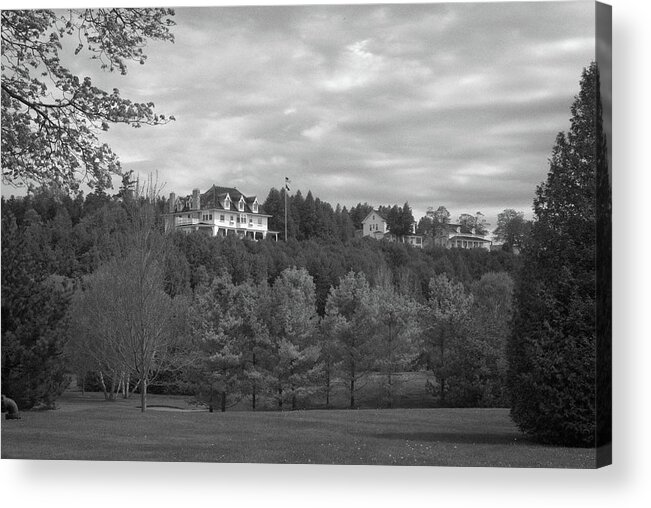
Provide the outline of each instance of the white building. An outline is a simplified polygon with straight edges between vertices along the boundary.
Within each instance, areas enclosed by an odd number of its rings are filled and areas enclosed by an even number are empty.
[[[202,195],[198,189],[194,189],[192,195],[184,197],[177,197],[174,193],[170,193],[167,212],[164,216],[166,232],[177,230],[187,232],[200,231],[212,236],[220,236],[235,235],[239,237],[257,240],[265,238],[270,234],[277,240],[279,232],[268,230],[268,220],[271,216],[265,213],[258,201],[256,196],[247,197],[235,188],[222,187],[214,185]]]
[[[386,219],[378,210],[372,210],[362,222],[362,236],[371,236],[377,239],[381,239],[389,232]]]
[[[483,248],[487,250],[491,250],[492,241],[481,235],[477,234],[475,228],[468,228],[460,224],[446,224],[442,231],[434,238],[434,245],[449,248],[460,248],[464,249]]]
[[[364,237],[369,236],[379,240],[380,239],[385,239],[391,241],[397,241],[421,248],[423,247],[423,236],[415,234],[415,224],[412,225],[412,234],[401,237],[397,237],[389,232],[386,218],[377,210],[373,209],[362,222],[362,236]]]

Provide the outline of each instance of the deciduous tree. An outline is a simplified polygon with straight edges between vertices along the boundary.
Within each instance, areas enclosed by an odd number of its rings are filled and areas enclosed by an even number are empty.
[[[471,291],[473,303],[469,313],[465,334],[459,342],[456,352],[456,371],[450,380],[451,392],[450,398],[458,405],[473,407],[494,406],[504,407],[507,403],[506,384],[507,363],[506,358],[506,342],[510,334],[510,324],[512,313],[513,280],[507,273],[487,273],[472,284]]]
[[[97,348],[120,370],[118,374],[132,375],[137,379],[140,387],[142,412],[146,410],[148,385],[160,371],[173,365],[175,340],[174,327],[175,306],[171,298],[165,291],[165,244],[160,232],[154,229],[154,212],[152,203],[134,200],[128,216],[130,230],[121,254],[104,264],[86,280],[84,288],[77,298],[72,317],[77,323],[76,329],[88,342],[88,348]]]
[[[128,61],[145,62],[144,48],[148,39],[173,41],[170,29],[174,12],[170,9],[88,9],[63,11],[41,10],[2,10],[2,83],[1,87],[2,145],[2,182],[18,185],[30,182],[53,182],[64,188],[76,190],[81,179],[101,189],[111,186],[110,176],[121,172],[117,155],[107,145],[99,142],[98,133],[107,130],[112,123],[125,123],[135,127],[165,123],[172,118],[155,113],[153,103],[137,103],[121,96],[117,87],[108,92],[97,87],[90,78],[77,76],[66,66],[65,59],[71,53],[96,59],[102,69],[118,70],[125,75]]]
[[[493,233],[497,241],[503,242],[506,249],[511,251],[514,247],[518,249],[522,248],[525,240],[531,228],[531,223],[524,218],[524,213],[511,209],[506,209],[497,215],[497,226]]]

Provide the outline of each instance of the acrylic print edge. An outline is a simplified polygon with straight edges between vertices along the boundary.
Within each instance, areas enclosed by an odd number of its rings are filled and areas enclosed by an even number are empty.
[[[612,194],[611,190],[612,174],[612,6],[599,2],[595,2],[595,50],[600,82],[599,99],[601,103],[601,123],[605,140],[603,147],[597,147],[597,250],[596,254],[597,276],[596,329],[597,335],[596,368],[596,468],[612,464]]]

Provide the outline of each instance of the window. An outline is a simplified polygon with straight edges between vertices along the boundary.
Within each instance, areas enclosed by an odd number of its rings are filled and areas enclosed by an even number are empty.
[[[258,225],[262,225],[262,219],[260,216],[258,219]]]
[[[209,214],[209,220],[211,220],[212,222],[213,218],[213,214]]]
[[[225,216],[224,214],[220,214],[220,216],[219,220],[223,222],[224,220],[225,222]]]
[[[239,218],[239,221],[244,224],[246,224],[247,220],[247,216],[245,214],[241,214]]]
[[[230,209],[231,203],[229,197],[227,196],[224,201],[224,208],[226,209]]]
[[[230,222],[232,223],[234,220],[234,216],[232,215],[230,215]]]
[[[258,204],[257,200],[253,202],[252,209],[254,213],[258,213]]]
[[[238,204],[238,210],[240,211],[244,211],[244,202],[243,198],[241,198]]]

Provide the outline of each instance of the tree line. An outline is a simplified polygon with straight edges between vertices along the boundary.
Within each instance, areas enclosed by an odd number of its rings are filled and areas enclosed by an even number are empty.
[[[8,337],[3,348],[3,383],[24,406],[54,399],[63,386],[64,373],[80,366],[94,365],[103,390],[112,396],[143,380],[142,365],[124,366],[125,348],[136,339],[120,326],[137,306],[138,291],[126,287],[133,279],[152,286],[150,292],[159,299],[156,307],[134,318],[143,329],[148,319],[152,324],[166,322],[167,316],[177,316],[165,329],[175,331],[163,340],[166,354],[156,353],[183,364],[177,353],[190,344],[183,320],[205,304],[215,281],[243,292],[249,284],[257,289],[256,308],[273,308],[263,300],[292,269],[306,287],[303,301],[312,302],[316,331],[310,335],[310,343],[321,350],[324,323],[333,321],[332,293],[351,274],[363,279],[375,298],[364,299],[366,312],[381,323],[387,313],[399,321],[407,319],[403,316],[377,310],[390,302],[406,312],[426,306],[432,294],[430,280],[442,275],[469,294],[480,280],[489,273],[502,273],[511,278],[518,266],[518,257],[505,252],[470,251],[437,249],[415,249],[403,244],[364,239],[338,240],[243,241],[232,237],[214,238],[201,234],[162,234],[160,201],[135,198],[121,188],[113,197],[103,192],[72,196],[51,186],[33,189],[25,198],[2,199],[3,291],[3,337]],[[24,368],[26,358],[42,362],[52,370],[47,380],[33,379],[33,371],[47,372],[44,367]],[[423,367],[424,347],[415,356],[421,360],[404,368],[415,369]],[[165,373],[174,368],[170,359],[160,371]],[[85,353],[72,359],[66,349]],[[114,295],[108,302],[100,303],[102,295]],[[381,299],[374,288],[382,288],[386,297]],[[41,318],[35,320],[36,299]],[[138,343],[148,340],[142,332]],[[71,323],[71,315],[81,318]],[[371,301],[377,304],[373,315]],[[81,348],[82,339],[90,342]],[[270,301],[279,302],[278,294]],[[48,303],[41,302],[48,295]]]

